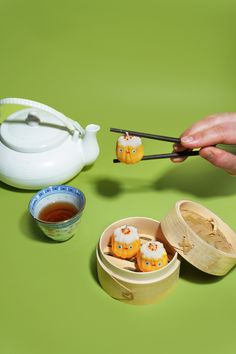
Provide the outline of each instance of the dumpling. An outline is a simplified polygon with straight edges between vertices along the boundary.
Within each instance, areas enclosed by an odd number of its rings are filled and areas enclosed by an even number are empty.
[[[141,246],[139,251],[137,255],[137,265],[139,270],[143,272],[147,272],[157,270],[165,266],[168,262],[167,252],[166,251],[162,243],[157,241],[151,241],[145,243]]]
[[[138,233],[137,228],[128,225],[124,225],[120,227],[115,229],[112,235],[111,240],[111,247],[113,255],[119,258],[125,259],[129,259],[135,256],[136,256],[137,253],[140,247],[140,241]]]
[[[133,164],[138,162],[143,158],[144,152],[144,148],[140,137],[135,136],[131,136],[127,133],[124,135],[119,137],[116,146],[116,153],[117,159],[121,162],[128,164]]]

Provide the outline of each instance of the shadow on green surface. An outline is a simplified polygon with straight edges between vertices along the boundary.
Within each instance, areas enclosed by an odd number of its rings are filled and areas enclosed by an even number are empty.
[[[114,179],[104,178],[100,178],[102,179],[96,179],[95,182],[96,192],[100,195],[110,198],[115,197],[122,193],[123,192],[121,183]]]
[[[28,238],[34,241],[49,243],[54,243],[56,242],[52,240],[45,236],[44,234],[38,227],[34,221],[31,217],[28,212],[25,212],[19,222],[19,226],[23,234]]]
[[[162,176],[162,177],[156,180],[153,185],[154,189],[159,190],[163,190],[174,189],[184,193],[192,194],[192,195],[203,198],[232,195],[236,193],[236,181],[233,176],[228,175],[226,172],[215,167],[206,162],[199,159],[199,160],[191,161],[181,164],[176,165]]]
[[[95,163],[90,164],[92,165],[85,165],[82,170],[84,172],[90,171],[93,167]]]
[[[148,192],[170,190],[176,190],[180,192],[198,197],[205,198],[220,196],[224,196],[236,194],[236,179],[225,172],[211,165],[200,158],[199,160],[193,160],[178,164],[171,168],[164,174],[155,180],[148,180],[148,175],[144,175],[145,179],[138,178],[124,178],[123,180],[105,177],[101,177],[93,180],[96,192],[100,195],[107,198],[114,198],[123,193],[131,193]]]
[[[15,192],[20,193],[31,193],[34,191],[32,190],[22,189],[11,186],[5,183],[0,181],[0,189],[2,189],[12,192],[17,193]]]
[[[93,278],[98,285],[101,286],[98,279],[97,270],[96,252],[96,249],[94,249],[91,255],[90,260],[90,272]]]
[[[214,283],[219,281],[224,277],[220,276],[217,276],[209,274],[206,273],[198,269],[186,261],[185,259],[181,258],[180,277],[185,280],[189,282],[201,284],[205,284]]]
[[[101,177],[99,178],[93,179],[92,182],[95,187],[95,191],[101,196],[108,198],[114,198],[122,194],[126,193],[131,194],[141,192],[148,192],[153,191],[153,187],[151,181],[147,180],[149,179],[135,178],[137,177],[131,178],[132,177],[126,178],[122,181],[119,179],[105,177]]]

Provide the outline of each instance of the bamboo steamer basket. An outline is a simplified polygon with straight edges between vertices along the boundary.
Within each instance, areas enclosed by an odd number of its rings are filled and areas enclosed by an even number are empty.
[[[96,251],[97,261],[97,271],[99,281],[104,290],[112,297],[125,303],[137,305],[149,304],[159,301],[165,297],[174,289],[179,277],[180,262],[177,257],[177,253],[173,247],[168,243],[161,230],[160,223],[154,219],[143,217],[129,217],[115,222],[106,228],[102,234]],[[158,270],[150,272],[139,272],[135,271],[135,265],[129,261],[123,260],[107,255],[106,251],[112,234],[115,229],[125,224],[135,226],[138,230],[141,237],[148,239],[157,240],[163,243],[170,259],[169,264]]]
[[[114,298],[123,302],[131,304],[147,304],[157,302],[164,298],[174,289],[179,277],[180,261],[177,257],[177,253],[195,267],[206,273],[218,276],[222,276],[228,273],[236,264],[236,233],[216,215],[211,211],[198,203],[187,200],[180,200],[175,205],[173,209],[159,222],[153,219],[144,217],[132,217],[120,220],[108,226],[101,236],[96,250],[98,279],[101,285],[108,294]],[[170,259],[169,264],[159,270],[151,272],[135,272],[135,265],[128,261],[117,259],[106,254],[107,247],[111,236],[115,228],[120,227],[126,224],[135,226],[138,230],[141,237],[157,240],[163,243]]]
[[[161,228],[166,239],[177,251],[181,256],[194,266],[202,271],[212,275],[223,276],[236,264],[236,233],[216,215],[212,212],[198,203],[186,200],[181,200],[176,203],[174,207],[161,221]]]

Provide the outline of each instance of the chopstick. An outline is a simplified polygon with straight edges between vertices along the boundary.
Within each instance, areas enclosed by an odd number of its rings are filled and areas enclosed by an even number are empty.
[[[158,140],[163,141],[171,142],[176,143],[180,143],[180,139],[178,138],[171,137],[159,135],[152,134],[139,132],[128,130],[114,128],[110,128],[111,133],[112,132],[125,134],[126,133],[127,133],[131,135],[142,137],[150,139]],[[191,156],[193,155],[189,155],[187,156]]]
[[[110,128],[111,133],[112,132],[124,134],[128,133],[128,134],[132,135],[146,138],[151,139],[169,142],[176,143],[180,143],[180,138],[178,138],[166,136],[159,135],[146,133],[129,130],[114,128]],[[189,151],[190,150],[186,150],[181,152],[176,152],[160,154],[149,155],[143,156],[142,160],[150,160],[168,158],[188,157],[189,156],[198,156],[199,154],[199,150]],[[120,163],[119,159],[115,159],[114,158],[113,163]]]
[[[185,151],[177,153],[177,152],[170,153],[160,154],[149,155],[143,156],[142,160],[151,160],[155,159],[172,158],[184,157],[193,156],[198,156],[199,154],[199,150],[194,150],[196,151]],[[113,163],[119,163],[121,162],[117,159],[113,159]]]

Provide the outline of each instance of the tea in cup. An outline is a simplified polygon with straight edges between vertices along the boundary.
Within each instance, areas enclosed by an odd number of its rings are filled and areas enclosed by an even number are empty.
[[[84,194],[81,190],[67,185],[57,185],[53,186],[50,186],[36,193],[29,202],[29,211],[35,221],[46,236],[56,241],[65,241],[71,238],[76,232],[86,203]]]

